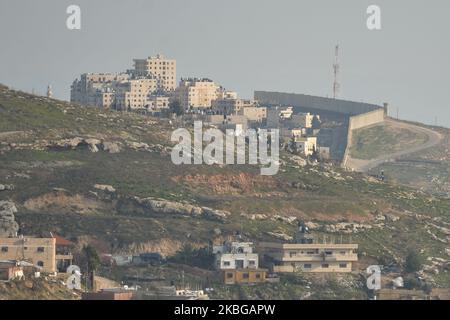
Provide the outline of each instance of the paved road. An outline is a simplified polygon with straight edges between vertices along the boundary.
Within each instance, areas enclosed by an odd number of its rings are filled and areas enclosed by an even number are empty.
[[[394,119],[386,119],[385,123],[394,125],[397,128],[403,128],[419,133],[427,135],[428,138],[426,142],[421,145],[416,146],[390,154],[384,154],[374,159],[368,160],[356,159],[349,157],[347,161],[347,167],[354,169],[355,171],[366,172],[373,168],[374,168],[385,162],[393,162],[397,159],[402,156],[420,151],[435,146],[441,142],[443,138],[442,134],[430,129],[411,124],[393,120]]]

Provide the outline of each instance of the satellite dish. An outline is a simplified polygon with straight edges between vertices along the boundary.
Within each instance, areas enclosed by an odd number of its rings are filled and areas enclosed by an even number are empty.
[[[398,277],[394,279],[393,279],[392,283],[393,283],[394,288],[400,288],[404,287],[404,281],[402,277]]]

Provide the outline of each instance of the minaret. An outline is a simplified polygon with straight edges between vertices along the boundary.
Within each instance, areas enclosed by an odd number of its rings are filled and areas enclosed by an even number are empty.
[[[52,98],[53,96],[51,85],[48,85],[47,90],[47,96],[48,98]]]

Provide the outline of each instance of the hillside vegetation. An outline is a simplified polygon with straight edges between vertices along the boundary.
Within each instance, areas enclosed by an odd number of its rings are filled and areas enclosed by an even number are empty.
[[[448,200],[413,189],[379,181],[370,177],[325,164],[306,164],[295,157],[283,153],[280,172],[274,176],[260,176],[258,167],[246,165],[219,166],[195,165],[173,165],[170,159],[170,133],[183,124],[132,113],[124,113],[80,106],[10,90],[0,86],[0,183],[14,187],[0,192],[0,200],[14,201],[19,210],[16,216],[23,234],[38,234],[45,231],[51,231],[80,243],[91,242],[102,252],[109,252],[112,246],[119,252],[130,253],[158,251],[171,256],[186,242],[202,247],[215,238],[222,239],[238,231],[251,240],[275,240],[292,236],[298,220],[314,221],[318,234],[352,235],[354,241],[359,241],[361,255],[401,262],[409,247],[420,248],[422,258],[435,257],[445,258],[449,239],[447,226],[450,221],[450,204]],[[449,286],[446,276],[434,279],[438,285]],[[380,221],[382,215],[393,216],[400,219]]]

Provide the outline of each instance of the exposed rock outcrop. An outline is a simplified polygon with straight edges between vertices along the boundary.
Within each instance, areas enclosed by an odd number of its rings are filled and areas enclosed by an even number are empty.
[[[152,198],[146,198],[132,197],[137,203],[145,208],[150,209],[153,213],[174,214],[198,217],[202,216],[202,217],[214,219],[219,220],[223,220],[227,218],[230,214],[230,212],[222,210],[218,210],[206,207],[201,207],[186,203],[165,200]]]
[[[286,234],[282,232],[265,232],[269,235],[278,239],[285,241],[289,241],[293,240],[293,237]]]
[[[14,186],[12,185],[0,184],[0,191],[3,191],[14,190]]]
[[[138,151],[156,152],[167,156],[171,151],[171,147],[158,144],[150,144],[142,142],[128,141],[121,142],[115,141],[105,141],[102,139],[93,138],[73,137],[74,138],[47,141],[49,140],[39,140],[32,143],[14,143],[0,142],[0,151],[23,150],[27,150],[27,149],[44,151],[45,150],[73,150],[80,148],[87,147],[92,152],[97,152],[101,150],[110,153],[118,153],[122,151],[123,144],[125,145],[130,149]]]
[[[96,184],[94,186],[95,190],[96,189],[112,193],[113,193],[117,190],[112,186],[110,185]]]
[[[92,138],[88,138],[90,139],[85,139],[84,141],[88,146],[89,150],[94,153],[99,151],[98,147],[102,142],[100,140]]]
[[[7,237],[16,236],[19,229],[19,227],[15,219],[14,214],[18,211],[14,203],[9,201],[0,201],[0,237]]]
[[[119,153],[121,150],[120,143],[112,142],[102,142],[103,150],[108,152],[111,153]]]

